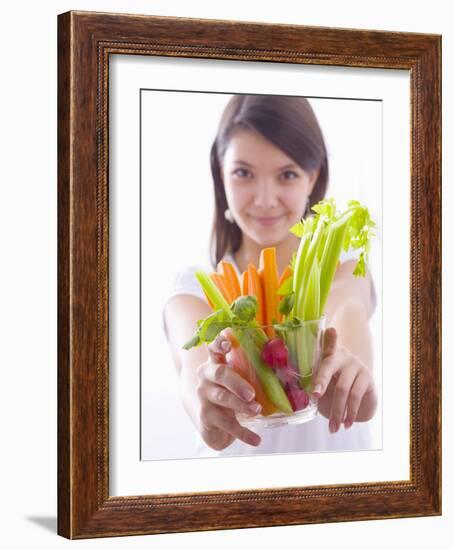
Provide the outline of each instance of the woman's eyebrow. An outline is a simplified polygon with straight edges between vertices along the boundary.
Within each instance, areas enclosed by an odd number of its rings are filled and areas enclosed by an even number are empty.
[[[253,167],[253,165],[245,161],[239,159],[232,161],[236,164],[241,164],[251,167]]]
[[[277,171],[294,168],[298,168],[296,167],[298,166],[293,163],[291,163],[286,165],[285,165],[277,169]],[[238,159],[233,162],[236,164],[241,164],[254,168],[254,166],[246,161],[245,161]]]

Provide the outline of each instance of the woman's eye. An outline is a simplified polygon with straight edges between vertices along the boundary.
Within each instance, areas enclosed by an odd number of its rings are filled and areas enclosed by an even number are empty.
[[[250,173],[247,169],[241,168],[237,168],[233,173],[233,174],[238,176],[241,177],[247,177]]]
[[[296,172],[292,171],[285,171],[283,174],[284,179],[289,180],[294,179],[298,177],[298,175]]]

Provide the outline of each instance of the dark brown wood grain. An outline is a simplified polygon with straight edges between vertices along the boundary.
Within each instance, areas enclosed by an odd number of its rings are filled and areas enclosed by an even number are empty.
[[[68,538],[78,538],[188,531],[436,515],[441,513],[441,140],[440,36],[434,35],[181,18],[78,12],[69,12],[58,16],[58,461],[58,533]],[[410,310],[411,424],[410,481],[403,481],[279,489],[122,497],[109,496],[108,443],[108,394],[109,374],[108,351],[108,237],[109,217],[108,194],[108,60],[111,53],[281,62],[410,70],[411,79],[411,229]]]

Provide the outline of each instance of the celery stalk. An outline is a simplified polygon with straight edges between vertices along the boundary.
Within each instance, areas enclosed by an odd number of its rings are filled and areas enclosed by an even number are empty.
[[[294,269],[293,282],[293,291],[297,297],[300,293],[301,284],[303,276],[303,271],[305,260],[310,244],[313,233],[309,232],[303,236],[298,248]]]
[[[308,292],[308,282],[316,256],[317,249],[324,231],[325,231],[325,224],[321,219],[318,224],[309,247],[302,268],[303,270],[299,290],[296,294],[295,313],[298,317],[302,318],[302,306]]]
[[[251,327],[236,327],[233,325],[232,330],[239,343],[244,350],[255,369],[265,392],[267,396],[277,408],[286,413],[290,414],[294,412],[278,377],[261,359],[260,349],[267,339],[267,337],[262,329]],[[227,314],[232,322],[234,318],[234,314],[224,297],[210,277],[204,271],[198,271],[194,273],[204,291],[217,309],[223,309]],[[249,338],[250,331],[252,331],[256,341]],[[246,328],[246,334],[244,334],[244,328]]]
[[[299,381],[299,386],[310,392],[311,386],[312,370],[313,340],[310,331],[310,325],[303,325],[300,331],[299,337],[297,341],[298,349],[298,366],[301,377]]]
[[[311,386],[311,381],[313,357],[316,341],[316,330],[314,335],[312,329],[316,329],[317,323],[310,323],[302,326],[298,332],[296,346],[297,363],[301,376],[300,385],[308,391]],[[307,290],[303,306],[302,317],[303,321],[315,321],[319,319],[320,291],[320,271],[317,259],[315,258],[307,287]]]
[[[321,262],[320,291],[320,298],[319,313],[322,315],[336,270],[341,253],[342,248],[349,221],[349,216],[340,218],[337,222],[332,224],[325,246]]]
[[[309,279],[306,294],[302,307],[302,320],[314,320],[319,319],[320,313],[320,272],[319,263],[315,257]]]
[[[206,294],[214,305],[216,309],[223,309],[228,315],[233,320],[233,314],[231,310],[230,306],[220,291],[209,276],[209,275],[202,271],[196,271],[195,274],[196,277],[203,289]]]
[[[306,388],[310,385],[311,379],[310,371],[313,360],[318,330],[317,322],[322,316],[335,274],[342,249],[347,250],[351,248],[363,250],[353,272],[354,276],[365,276],[370,239],[374,234],[375,222],[371,219],[368,209],[355,200],[349,201],[347,209],[342,213],[337,212],[334,199],[322,200],[311,209],[317,214],[302,224],[296,224],[290,231],[301,237],[294,267],[292,294],[285,288],[284,299],[289,298],[286,303],[294,303],[287,316],[288,326],[297,326],[297,322],[291,325],[291,321],[314,321],[306,325],[302,324],[296,338],[294,333],[288,333],[286,340],[291,356],[296,359],[301,376],[302,387]]]
[[[244,331],[240,329],[235,330],[233,327],[233,332],[241,347],[245,352],[256,371],[260,381],[267,396],[276,407],[283,412],[289,414],[293,413],[292,407],[278,377],[270,367],[266,365],[261,358],[260,347],[251,339],[249,331],[255,329],[248,329]]]

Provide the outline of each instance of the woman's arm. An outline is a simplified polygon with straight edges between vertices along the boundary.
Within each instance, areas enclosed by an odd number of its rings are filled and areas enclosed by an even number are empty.
[[[213,449],[220,450],[230,445],[236,439],[255,446],[261,442],[258,435],[238,423],[235,413],[239,412],[251,415],[260,413],[261,406],[254,400],[254,387],[226,365],[226,354],[228,350],[219,347],[220,343],[218,338],[208,346],[203,345],[186,350],[181,347],[193,336],[197,320],[207,317],[211,312],[209,306],[200,298],[189,295],[178,295],[169,300],[164,311],[164,318],[167,329],[168,339],[179,378],[183,405],[192,422],[205,442]]]
[[[211,308],[201,299],[191,295],[178,295],[173,297],[167,302],[164,312],[164,319],[167,330],[168,340],[175,366],[179,376],[183,406],[197,429],[199,429],[198,421],[199,415],[197,408],[198,400],[196,399],[197,373],[198,366],[207,361],[208,357],[206,346],[194,347],[187,351],[181,347],[188,341],[193,334],[198,320],[207,317],[211,312]]]
[[[325,310],[327,326],[335,328],[337,337],[336,341],[320,368],[321,378],[315,376],[315,382],[324,381],[328,389],[323,388],[319,402],[319,409],[322,415],[332,420],[333,431],[337,431],[341,423],[346,420],[345,427],[349,427],[353,421],[366,421],[373,417],[377,404],[377,397],[372,375],[373,367],[373,354],[372,337],[369,325],[369,320],[377,306],[372,278],[368,273],[365,278],[355,277],[352,273],[355,265],[355,261],[347,261],[339,266]],[[347,409],[347,419],[343,417]]]
[[[356,261],[349,260],[338,267],[325,308],[326,320],[326,326],[332,326],[336,328],[338,337],[337,344],[345,346],[372,370],[373,364],[372,338],[369,326],[369,320],[372,316],[376,308],[376,300],[373,281],[368,271],[364,278],[354,276],[353,272]]]

